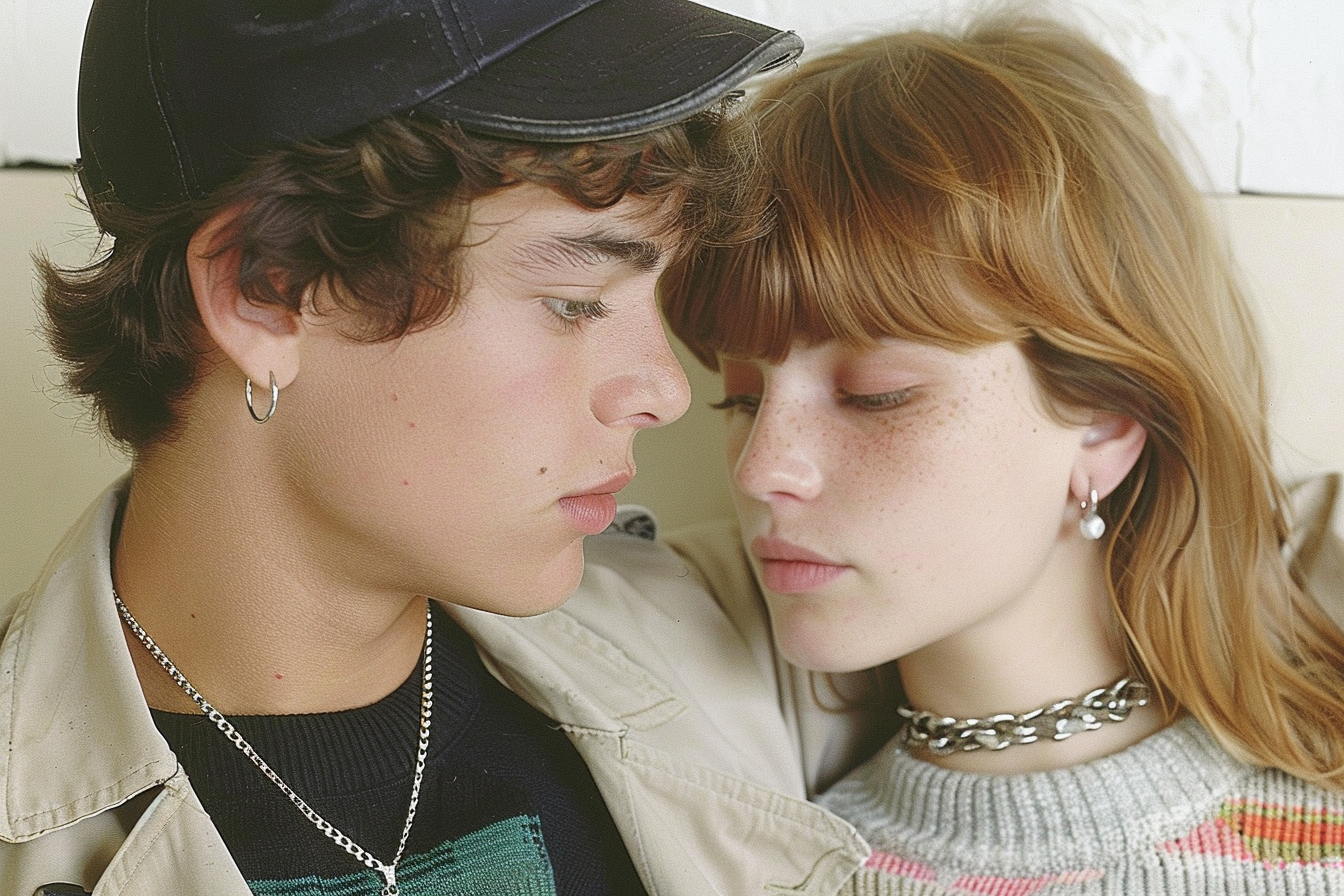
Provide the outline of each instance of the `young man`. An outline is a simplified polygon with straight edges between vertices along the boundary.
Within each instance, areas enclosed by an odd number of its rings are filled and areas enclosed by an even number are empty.
[[[133,469],[75,525],[33,588],[5,608],[0,676],[0,892],[13,893],[249,894],[640,893],[644,884],[580,752],[545,717],[494,681],[440,603],[509,615],[537,614],[566,600],[583,572],[582,539],[611,523],[616,493],[632,476],[631,442],[637,431],[678,417],[688,389],[663,336],[652,293],[661,269],[696,239],[741,239],[750,220],[751,142],[721,103],[744,77],[795,57],[797,37],[678,0],[337,0],[281,4],[214,0],[95,0],[80,75],[81,181],[108,250],[79,272],[44,268],[47,330],[75,391],[88,397],[110,436],[132,452]]]

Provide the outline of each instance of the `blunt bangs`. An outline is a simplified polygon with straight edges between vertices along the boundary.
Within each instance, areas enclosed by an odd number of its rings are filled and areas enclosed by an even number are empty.
[[[761,138],[772,181],[774,226],[765,237],[736,247],[704,249],[669,271],[663,286],[664,309],[675,332],[706,366],[717,370],[717,356],[781,360],[795,341],[809,343],[833,339],[862,347],[890,337],[960,349],[1025,337],[1049,325],[1031,317],[1032,294],[1058,285],[1058,278],[1034,276],[1013,263],[1027,243],[1038,258],[1062,258],[1053,203],[1064,189],[1060,159],[1040,153],[1043,127],[1012,89],[986,70],[973,91],[966,90],[966,62],[918,35],[905,35],[909,43],[881,57],[846,50],[813,63],[760,100]],[[1013,121],[1010,126],[983,127],[986,114]]]

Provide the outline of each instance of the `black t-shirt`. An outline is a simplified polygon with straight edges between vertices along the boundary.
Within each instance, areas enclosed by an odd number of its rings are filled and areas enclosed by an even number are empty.
[[[554,724],[496,681],[484,668],[469,637],[436,606],[434,610],[434,700],[430,744],[417,813],[397,875],[402,896],[553,894],[560,896],[645,894],[599,792],[575,748]],[[382,862],[393,859],[407,813],[419,730],[420,665],[396,691],[371,706],[341,712],[306,715],[230,717],[230,721],[283,780],[320,815]],[[153,711],[155,723],[171,745],[249,885],[258,896],[361,896],[380,893],[384,881],[320,831],[204,716]]]

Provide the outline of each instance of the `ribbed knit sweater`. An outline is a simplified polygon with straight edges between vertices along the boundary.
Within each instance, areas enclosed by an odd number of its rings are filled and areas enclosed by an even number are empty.
[[[855,825],[875,851],[845,890],[851,896],[974,894],[981,896],[1040,896],[1250,894],[1344,894],[1344,798],[1279,771],[1246,765],[1226,753],[1198,723],[1187,717],[1120,753],[1074,767],[1038,773],[999,776],[949,771],[912,756],[893,742],[819,798],[819,802]]]

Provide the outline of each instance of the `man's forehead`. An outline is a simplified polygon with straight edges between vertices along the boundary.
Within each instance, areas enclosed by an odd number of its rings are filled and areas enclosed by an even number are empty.
[[[588,209],[552,189],[525,183],[471,201],[465,245],[483,248],[494,262],[540,271],[620,265],[639,272],[656,271],[678,252],[682,233],[667,213],[666,204],[637,196],[627,196],[608,208]]]

